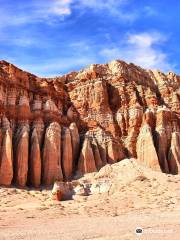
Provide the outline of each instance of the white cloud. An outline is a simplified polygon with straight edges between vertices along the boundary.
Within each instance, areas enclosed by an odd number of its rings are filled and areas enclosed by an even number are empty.
[[[79,3],[84,6],[95,9],[108,9],[110,10],[118,6],[124,2],[125,1],[119,0],[79,0]]]
[[[73,0],[56,0],[52,9],[53,10],[54,10],[53,12],[58,15],[70,15],[71,13],[71,5],[73,2]]]
[[[42,15],[40,16],[44,17],[53,16],[51,15],[58,16],[63,16],[70,15],[72,11],[71,6],[72,3],[74,3],[74,0],[54,0],[50,1],[42,2],[42,6],[36,5],[34,5],[35,9],[34,8],[35,12],[41,13]]]
[[[90,64],[95,62],[95,59],[92,57],[88,56],[88,57],[83,56],[79,55],[81,56],[76,56],[72,57],[48,59],[47,61],[43,62],[42,61],[35,64],[19,64],[18,60],[17,62],[17,66],[19,66],[19,67],[37,75],[43,77],[59,76],[59,75],[73,71],[77,69],[81,69],[82,67]],[[12,62],[15,64],[16,66],[16,62]]]
[[[122,8],[130,3],[130,0],[79,0],[79,7],[86,8],[88,8],[96,12],[103,10],[104,11],[103,14],[109,13],[111,15],[117,17],[122,20],[129,21],[134,21],[138,16],[136,12],[134,11],[124,11]]]
[[[2,5],[0,11],[0,28],[5,28],[9,26],[17,26],[24,25],[30,23],[32,23],[43,22],[48,24],[52,22],[57,17],[63,20],[65,16],[67,16],[71,14],[72,10],[71,5],[76,0],[47,0],[45,1],[41,0],[37,1],[33,0],[29,2],[27,1],[25,4],[21,5],[12,6],[7,4]]]
[[[127,41],[129,44],[143,48],[147,48],[152,46],[152,45],[157,43],[160,42],[160,43],[166,40],[165,36],[164,36],[161,34],[157,32],[149,33],[147,32],[143,32],[145,33],[135,34],[129,34],[127,40]]]
[[[2,5],[0,11],[0,27],[13,26],[39,22],[50,23],[54,23],[56,19],[64,20],[64,18],[72,14],[73,9],[79,10],[79,12],[85,11],[85,10],[89,9],[96,12],[101,11],[104,13],[116,16],[123,20],[131,21],[137,19],[137,13],[130,11],[132,12],[123,11],[123,6],[128,4],[130,0],[45,0],[47,1],[41,0],[37,1],[35,0],[31,0],[29,3],[28,0],[25,4],[21,5],[16,5],[16,7],[6,4]]]
[[[170,63],[168,59],[168,55],[163,51],[160,45],[164,43],[166,40],[165,36],[157,32],[142,32],[144,33],[133,34],[129,34],[125,40],[121,43],[120,43],[118,47],[117,46],[110,48],[105,48],[100,51],[100,55],[104,57],[107,61],[115,59],[122,59],[129,62],[132,62],[145,68],[152,69],[160,69],[164,71],[167,71],[174,67],[173,64]]]
[[[85,41],[81,40],[83,41],[79,41],[71,42],[69,45],[69,47],[76,51],[79,51],[84,53],[84,52],[89,50],[91,49],[90,45],[91,45],[90,41]]]
[[[157,10],[156,10],[150,6],[145,6],[143,10],[143,11],[145,14],[145,15],[150,17],[153,16],[157,16],[158,14]]]
[[[30,0],[32,1],[27,1],[23,4],[14,6],[15,5],[2,4],[0,11],[0,27],[13,26],[17,25],[21,25],[29,23],[43,22],[48,24],[55,23],[57,19],[63,20],[67,17],[70,16],[75,9],[79,11],[79,13],[85,12],[86,10],[93,11],[100,14],[108,14],[115,17],[120,20],[133,22],[134,21],[142,16],[151,16],[157,14],[153,8],[149,6],[145,6],[144,8],[127,10],[129,8],[123,8],[131,5],[132,0],[37,0]]]

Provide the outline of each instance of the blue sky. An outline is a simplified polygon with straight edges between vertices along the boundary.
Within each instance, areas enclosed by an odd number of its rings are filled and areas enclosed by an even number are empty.
[[[92,63],[105,63],[114,59],[120,59],[131,62],[146,68],[159,69],[166,72],[172,70],[180,74],[180,1],[170,0],[82,0],[0,0],[0,58],[8,61],[24,69],[40,76],[55,76],[69,72],[69,71],[78,70]]]

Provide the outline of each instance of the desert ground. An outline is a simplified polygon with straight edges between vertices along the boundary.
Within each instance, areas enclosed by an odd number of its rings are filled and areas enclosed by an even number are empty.
[[[56,201],[51,199],[51,189],[18,189],[12,186],[11,188],[0,187],[0,240],[21,239],[34,240],[53,240],[57,239],[62,240],[117,240],[121,239],[125,240],[138,239],[172,239],[179,239],[180,233],[180,175],[169,175],[153,171],[145,167],[138,165],[138,163],[132,159],[127,159],[118,163],[103,167],[99,172],[86,175],[79,181],[94,184],[104,184],[106,188],[110,187],[107,192],[90,194],[89,196],[84,196],[74,195],[72,200],[62,201]],[[144,231],[138,236],[135,231],[139,227]]]

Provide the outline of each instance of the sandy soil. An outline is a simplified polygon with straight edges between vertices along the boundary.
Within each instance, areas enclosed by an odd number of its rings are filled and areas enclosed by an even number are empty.
[[[106,193],[96,194],[88,196],[77,196],[72,200],[59,202],[51,200],[50,195],[50,190],[17,189],[12,187],[10,188],[0,188],[0,240],[18,239],[27,239],[38,240],[45,239],[80,240],[91,239],[95,240],[144,239],[179,239],[180,233],[180,175],[174,176],[155,172],[137,165],[133,161],[126,160],[112,166],[107,166],[98,173],[88,175],[81,181],[92,182],[102,181],[102,179],[111,180],[111,190]],[[138,227],[142,227],[143,231],[142,235],[137,235],[134,230]]]

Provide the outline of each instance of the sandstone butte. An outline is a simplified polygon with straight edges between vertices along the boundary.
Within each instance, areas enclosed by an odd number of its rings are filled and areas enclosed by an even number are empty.
[[[8,186],[12,184],[20,187],[29,186],[38,187],[42,184],[47,186],[53,184],[57,180],[69,180],[73,177],[98,170],[108,163],[114,163],[123,159],[132,157],[142,164],[155,170],[171,174],[179,174],[180,168],[180,77],[172,72],[165,74],[159,71],[146,70],[134,65],[117,60],[106,64],[94,64],[78,72],[72,72],[63,76],[52,78],[41,78],[24,71],[5,61],[0,61],[0,184]]]

